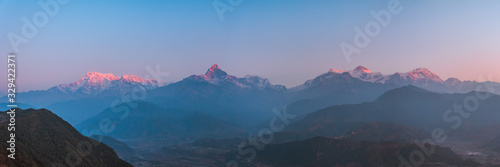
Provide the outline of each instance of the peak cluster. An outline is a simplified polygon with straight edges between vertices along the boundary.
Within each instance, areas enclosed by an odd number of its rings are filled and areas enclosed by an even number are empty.
[[[117,91],[123,93],[127,91],[132,86],[142,86],[148,89],[153,89],[158,87],[158,84],[156,80],[146,79],[141,78],[134,75],[124,75],[120,77],[115,76],[109,73],[108,74],[104,74],[96,72],[89,72],[85,75],[79,80],[73,83],[67,84],[62,84],[56,87],[61,91],[66,92],[80,92],[86,94],[96,94],[100,93],[105,90],[112,89],[117,89],[121,91]]]
[[[369,82],[382,83],[387,83],[392,81],[390,80],[396,80],[394,79],[402,80],[406,80],[412,82],[416,82],[422,80],[429,80],[435,82],[440,82],[438,83],[444,82],[438,75],[425,68],[418,68],[409,72],[403,73],[398,73],[400,72],[390,75],[383,75],[382,73],[378,72],[373,72],[367,68],[363,66],[359,66],[354,69],[349,71],[340,70],[336,70],[330,69],[329,72],[338,73],[342,73],[346,72],[350,74],[352,77],[357,78],[361,80]]]

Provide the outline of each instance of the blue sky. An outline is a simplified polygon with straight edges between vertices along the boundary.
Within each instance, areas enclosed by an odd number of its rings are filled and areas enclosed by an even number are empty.
[[[409,1],[403,0],[399,2],[403,10],[398,14],[393,14],[389,25],[381,29],[380,34],[372,38],[370,44],[358,54],[352,56],[350,62],[345,59],[339,46],[342,41],[353,44],[354,26],[364,28],[365,24],[374,20],[369,12],[386,10],[389,1],[361,1],[355,0],[341,1],[245,0],[231,11],[224,13],[224,20],[220,20],[210,0],[200,0],[196,1],[180,0],[161,1],[157,0],[127,1],[111,0],[73,0],[61,6],[58,13],[39,29],[35,36],[20,46],[18,54],[18,87],[21,91],[45,89],[58,84],[74,82],[90,71],[119,75],[130,74],[142,77],[148,74],[144,67],[160,65],[161,70],[171,74],[166,81],[176,81],[193,74],[202,74],[214,63],[232,75],[241,76],[251,74],[269,78],[272,83],[285,85],[289,87],[295,86],[322,73],[327,72],[329,68],[349,70],[359,65],[384,73],[405,72],[420,67],[428,68],[445,79],[453,76],[465,80],[476,80],[480,76],[492,75],[494,80],[500,81],[500,21],[500,1]],[[34,1],[0,0],[0,51],[5,55],[13,50],[8,38],[9,33],[21,34],[24,16],[31,21],[34,14],[44,10]],[[2,80],[6,78],[6,73],[1,73]],[[6,68],[3,62],[0,67]],[[227,4],[226,0],[219,1]]]

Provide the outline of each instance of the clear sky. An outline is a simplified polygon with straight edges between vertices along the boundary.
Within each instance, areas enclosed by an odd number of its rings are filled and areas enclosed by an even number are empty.
[[[251,74],[269,78],[273,84],[281,84],[292,87],[325,72],[330,68],[349,70],[361,65],[384,74],[409,71],[419,67],[426,67],[444,79],[452,76],[464,80],[476,80],[480,76],[492,75],[495,81],[500,81],[500,1],[437,1],[433,0],[413,1],[401,0],[402,12],[392,15],[390,24],[382,28],[379,34],[371,39],[371,43],[358,54],[353,55],[350,62],[346,60],[339,46],[342,41],[352,44],[355,34],[354,27],[364,28],[367,23],[374,20],[370,11],[387,10],[388,0],[372,1],[347,0],[343,1],[319,0],[315,1],[303,0],[245,0],[231,11],[225,12],[222,22],[214,8],[212,0],[140,0],[135,1],[115,0],[73,0],[59,7],[59,11],[40,28],[34,37],[27,39],[28,43],[20,45],[18,56],[18,91],[45,89],[63,83],[74,82],[90,71],[119,75],[130,74],[142,77],[148,74],[144,67],[160,65],[161,70],[170,73],[166,81],[176,81],[193,74],[203,74],[214,62],[230,74],[240,77]],[[9,33],[22,34],[23,16],[31,21],[37,12],[44,11],[37,1],[0,0],[0,54],[5,55],[14,51],[7,37]],[[2,72],[0,76],[5,84],[6,72]],[[0,63],[1,69],[6,69],[6,63]],[[227,0],[218,0],[227,5]]]

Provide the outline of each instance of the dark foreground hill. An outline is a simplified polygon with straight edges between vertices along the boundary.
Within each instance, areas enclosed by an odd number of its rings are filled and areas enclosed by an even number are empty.
[[[131,165],[120,159],[114,151],[109,147],[95,140],[82,135],[68,123],[51,112],[45,109],[37,110],[30,109],[26,110],[17,109],[15,117],[16,119],[16,149],[15,160],[8,158],[7,142],[0,142],[0,164],[8,166],[77,166],[108,167],[112,166],[121,167],[126,167]],[[8,141],[10,133],[7,129],[10,117],[6,112],[0,112],[0,138]]]
[[[431,138],[430,134],[415,128],[408,126],[390,123],[384,122],[373,122],[366,124],[354,129],[350,132],[345,135],[340,137],[341,138],[353,140],[358,141],[388,141],[398,143],[413,143],[417,140],[420,141]]]
[[[388,142],[360,142],[348,140],[340,140],[332,138],[322,137],[317,137],[306,140],[279,144],[268,145],[261,153],[260,151],[253,165],[260,166],[287,167],[300,167],[304,166],[317,167],[346,166],[399,166],[402,162],[399,157],[407,160],[411,153],[416,150],[420,150],[419,146],[414,144],[404,144]],[[448,148],[436,146],[435,151],[424,159],[422,166],[465,166],[469,167],[482,166],[478,163],[470,160],[464,160]]]
[[[193,167],[204,166],[217,167],[222,166],[226,166],[226,162],[228,157],[236,156],[235,152],[238,146],[245,139],[239,138],[215,139],[204,138],[191,143],[177,144],[177,145],[161,148],[144,155],[144,159],[145,158],[152,161],[158,161],[164,164],[170,164],[174,166]]]

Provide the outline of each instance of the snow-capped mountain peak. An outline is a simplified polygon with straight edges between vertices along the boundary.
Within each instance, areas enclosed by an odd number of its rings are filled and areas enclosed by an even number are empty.
[[[334,69],[330,69],[329,72],[333,73],[337,73],[341,74],[346,72],[350,74],[353,77],[364,81],[371,82],[382,82],[384,81],[384,77],[381,73],[375,72],[370,71],[369,69],[363,66],[359,66],[354,69],[349,71],[347,71]]]
[[[367,68],[363,66],[359,66],[354,69],[349,71],[348,71],[352,77],[359,79],[363,81],[370,82],[374,82],[378,83],[385,82],[386,79],[384,75],[383,75],[379,72],[373,72]]]
[[[217,64],[213,64],[207,71],[205,74],[207,76],[210,78],[211,77],[215,75],[213,74],[221,71],[223,72],[224,71],[220,70],[219,66]]]
[[[352,77],[368,82],[380,83],[397,82],[405,82],[412,83],[426,81],[424,82],[430,81],[442,83],[443,81],[438,75],[425,68],[418,68],[409,72],[403,73],[398,72],[394,74],[390,75],[384,75],[379,72],[373,72],[367,68],[363,66],[359,66],[352,70],[347,71]],[[336,71],[345,72],[340,70]]]
[[[206,74],[211,73],[213,73],[216,69],[220,69],[219,66],[215,63],[207,70]]]
[[[85,76],[75,83],[79,84],[83,82],[87,83],[85,84],[96,85],[101,85],[105,82],[113,81],[119,79],[119,77],[116,77],[112,74],[104,74],[96,72],[88,72]]]
[[[124,75],[119,79],[125,82],[131,82],[144,83],[149,82],[154,80],[149,79],[145,79],[138,77],[134,75]]]
[[[405,77],[410,80],[415,81],[421,80],[423,79],[427,79],[431,80],[435,82],[443,82],[443,80],[436,74],[425,68],[418,68],[416,69],[406,73],[398,73],[403,77]]]
[[[96,72],[88,72],[84,77],[77,81],[69,84],[62,84],[57,86],[58,89],[63,92],[77,92],[79,91],[86,94],[97,94],[105,90],[112,89],[116,90],[120,93],[123,93],[129,90],[131,86],[141,86],[147,89],[153,89],[158,87],[157,81],[150,79],[145,79],[138,77],[134,75],[124,75],[120,77],[115,76],[112,74],[104,74]]]
[[[217,64],[213,64],[202,77],[206,78],[208,82],[210,80],[224,79],[235,79],[236,77],[229,75],[224,71],[220,69],[218,65]]]

